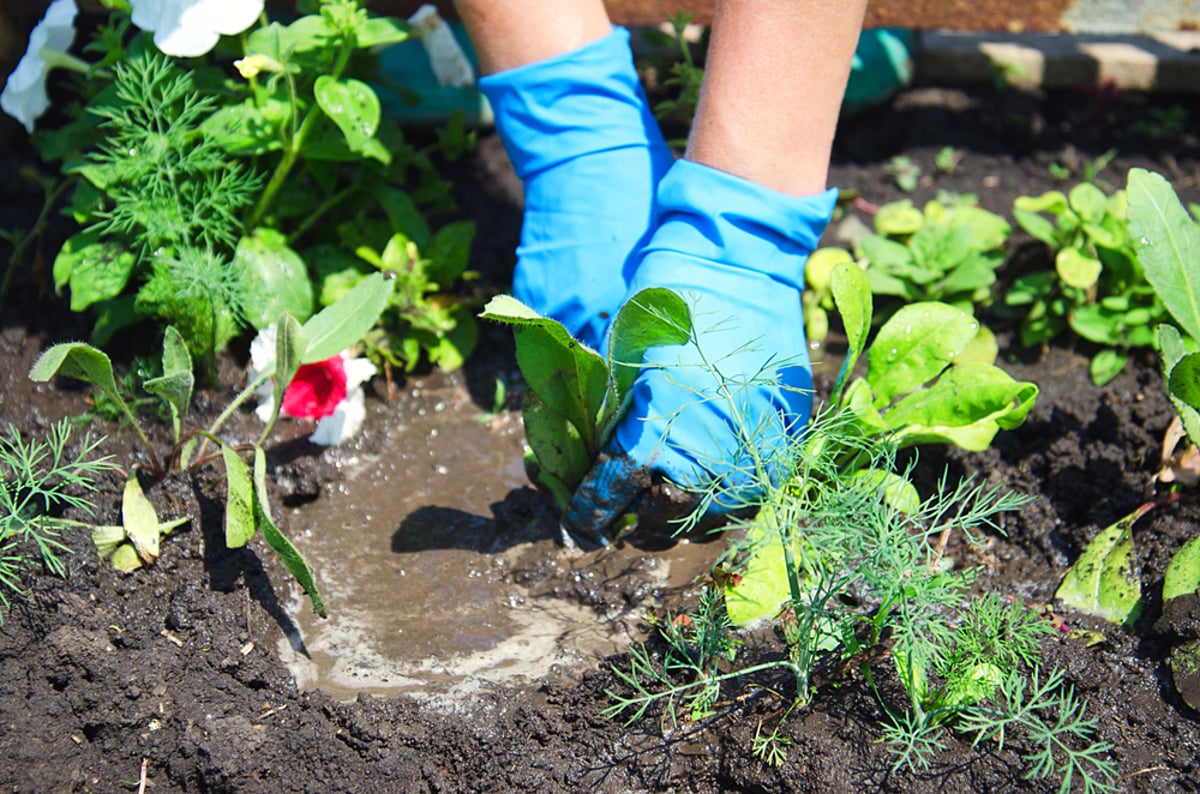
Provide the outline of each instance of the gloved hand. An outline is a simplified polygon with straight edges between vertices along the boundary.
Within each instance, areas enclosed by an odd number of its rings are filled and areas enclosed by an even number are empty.
[[[478,84],[491,103],[499,133],[525,189],[525,211],[513,287],[514,296],[536,310],[560,322],[587,345],[599,350],[610,320],[625,298],[630,258],[647,236],[655,187],[674,159],[651,113],[632,60],[627,29],[616,28],[607,36],[572,52],[482,78]]]
[[[574,495],[563,527],[578,538],[605,543],[611,523],[635,510],[655,479],[664,477],[688,490],[719,483],[707,512],[718,515],[747,505],[763,475],[754,471],[751,444],[768,459],[804,430],[811,410],[811,374],[803,329],[801,295],[804,265],[830,218],[837,191],[797,199],[697,163],[681,159],[660,182],[656,205],[656,229],[637,262],[629,294],[651,286],[672,288],[690,302],[698,344],[651,349],[633,389],[629,407],[599,460]]]

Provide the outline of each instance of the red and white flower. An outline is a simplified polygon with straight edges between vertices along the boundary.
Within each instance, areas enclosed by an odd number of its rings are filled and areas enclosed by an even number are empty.
[[[340,444],[360,431],[365,415],[365,398],[362,386],[376,373],[376,367],[367,359],[353,357],[347,350],[340,354],[323,361],[302,365],[283,393],[281,414],[299,419],[317,420],[317,429],[309,438],[314,443],[328,446]],[[250,379],[275,368],[276,327],[271,325],[261,331],[250,344],[251,362]],[[256,412],[264,422],[270,420],[274,385],[267,383],[257,391],[260,399]]]

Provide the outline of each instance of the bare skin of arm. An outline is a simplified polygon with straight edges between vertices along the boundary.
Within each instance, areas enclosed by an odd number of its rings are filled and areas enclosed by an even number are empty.
[[[841,105],[866,6],[865,0],[717,0],[705,78],[687,152],[687,158],[792,196],[812,195],[825,190],[832,143]]]
[[[491,74],[536,62],[577,49],[610,33],[611,23],[602,0],[455,0],[455,6],[475,46],[483,73]]]

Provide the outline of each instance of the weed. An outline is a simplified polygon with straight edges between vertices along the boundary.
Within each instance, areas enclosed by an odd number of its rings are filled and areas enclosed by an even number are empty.
[[[899,189],[906,193],[912,193],[917,189],[922,172],[921,167],[910,158],[904,155],[895,155],[883,168],[884,173],[890,175]]]

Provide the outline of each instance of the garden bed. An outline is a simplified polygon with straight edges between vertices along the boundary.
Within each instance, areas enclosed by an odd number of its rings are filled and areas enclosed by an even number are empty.
[[[451,701],[364,694],[351,701],[298,687],[278,648],[292,627],[289,575],[259,540],[236,552],[223,549],[221,503],[204,495],[219,477],[207,470],[194,482],[165,483],[149,494],[161,509],[184,507],[201,519],[167,539],[158,564],[125,576],[96,559],[86,530],[71,531],[68,577],[33,576],[0,627],[0,788],[20,792],[136,790],[144,773],[147,791],[812,791],[1052,791],[1058,783],[1029,782],[1021,737],[971,748],[970,737],[953,736],[927,772],[892,771],[894,758],[880,740],[884,714],[875,691],[853,670],[827,674],[811,705],[794,713],[784,727],[790,754],[780,767],[767,766],[750,753],[759,725],[773,726],[786,704],[767,695],[729,701],[707,722],[663,726],[654,715],[629,727],[603,716],[623,655],[553,667],[532,681],[514,677]],[[1134,356],[1126,370],[1102,388],[1088,378],[1088,349],[1021,350],[999,324],[1002,366],[1016,378],[1040,385],[1038,402],[1021,428],[1001,433],[986,453],[923,452],[923,471],[969,473],[1035,498],[982,546],[951,545],[952,559],[982,571],[976,587],[1035,605],[1050,604],[1062,574],[1094,535],[1148,499],[1158,467],[1162,436],[1173,414],[1153,355]],[[1090,89],[1049,95],[918,87],[841,126],[831,181],[878,205],[904,196],[884,167],[902,153],[923,168],[913,199],[920,205],[941,189],[978,194],[983,207],[1008,216],[1015,197],[1060,188],[1050,164],[1071,169],[1068,185],[1110,148],[1119,153],[1097,176],[1118,188],[1134,165],[1164,173],[1186,201],[1200,198],[1200,117],[1164,129],[1177,100]],[[1097,738],[1110,743],[1122,791],[1200,791],[1200,720],[1175,693],[1165,659],[1173,637],[1162,624],[1158,592],[1169,557],[1196,532],[1200,511],[1190,496],[1147,515],[1135,528],[1136,562],[1148,602],[1131,630],[1059,610],[1069,626],[1103,633],[1094,646],[1061,631],[1043,642],[1042,666],[1060,668],[1097,720]],[[697,586],[648,585],[644,572],[662,551],[629,548],[581,555],[557,545],[543,505],[527,488],[493,493],[490,516],[442,510],[445,527],[429,534],[430,545],[466,549],[483,560],[514,548],[526,551],[497,578],[519,582],[537,597],[573,603],[599,623],[619,612],[634,634],[645,607],[677,611],[694,603]],[[491,408],[494,379],[516,383],[511,345],[504,330],[491,327],[463,373],[402,378],[406,398],[388,402],[380,382],[369,399],[364,435],[348,450],[324,451],[303,441],[307,428],[286,425],[271,452],[285,532],[334,495],[350,458],[398,454],[389,444],[422,393],[458,394],[477,415]],[[62,381],[35,385],[24,377],[43,348],[87,333],[60,301],[28,287],[5,310],[0,337],[0,419],[33,436],[57,419],[87,411],[89,391]],[[508,277],[519,224],[517,185],[495,135],[484,134],[473,156],[450,173],[464,214],[480,223],[473,264],[499,285]],[[101,482],[98,522],[119,523],[121,479],[114,473]],[[29,197],[10,181],[3,195],[3,227],[28,222]],[[225,357],[220,374],[230,393],[203,393],[196,408],[227,403],[245,361]],[[93,422],[123,462],[135,446],[126,428]],[[878,665],[875,683],[884,698],[904,699],[888,665]],[[33,160],[31,151],[15,142],[3,156],[6,174]],[[513,411],[506,406],[493,437],[511,455]],[[934,158],[947,145],[963,155],[953,172],[937,171]],[[449,608],[455,595],[445,592],[420,607],[433,621]],[[460,458],[449,433],[444,438],[446,461]],[[716,558],[721,543],[700,545]],[[820,355],[836,363],[836,345]]]

